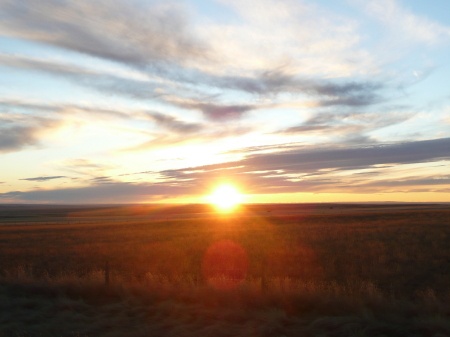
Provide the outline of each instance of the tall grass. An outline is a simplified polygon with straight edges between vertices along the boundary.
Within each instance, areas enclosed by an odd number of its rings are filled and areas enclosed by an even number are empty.
[[[355,282],[344,285],[322,282],[302,282],[298,280],[282,278],[271,278],[268,289],[262,290],[261,280],[249,278],[234,289],[223,291],[206,284],[199,284],[188,278],[168,279],[162,275],[147,274],[142,278],[130,280],[116,276],[114,283],[105,287],[102,270],[94,271],[81,277],[70,273],[56,277],[36,279],[23,270],[12,279],[0,282],[0,336],[191,336],[353,336],[446,336],[450,331],[450,298],[440,298],[430,289],[417,293],[414,299],[399,299],[388,296],[370,282]]]
[[[0,308],[4,315],[0,320],[0,335],[39,336],[115,336],[195,335],[228,336],[241,335],[270,336],[325,335],[348,336],[436,336],[450,334],[450,211],[409,211],[398,212],[270,217],[220,217],[213,219],[97,223],[81,225],[17,226],[0,227]],[[213,273],[205,272],[205,256],[217,242],[231,242],[245,251],[248,264],[239,264],[225,253],[215,256]],[[27,314],[37,315],[49,321],[48,326],[42,327],[29,322]],[[110,269],[110,283],[105,286],[105,268],[108,261]],[[62,322],[71,327],[70,331],[53,328]],[[244,278],[235,270],[246,266]],[[217,287],[232,281],[233,287]]]
[[[112,283],[118,277],[129,280],[143,278],[146,274],[161,275],[171,281],[183,277],[201,282],[203,278],[202,263],[206,251],[215,243],[226,240],[233,242],[242,247],[248,257],[247,278],[292,279],[301,282],[332,282],[343,285],[353,282],[371,282],[384,292],[392,293],[398,296],[412,296],[418,291],[430,288],[438,294],[446,294],[450,280],[450,211],[422,211],[341,215],[311,215],[307,217],[258,217],[160,221],[141,221],[129,223],[114,222],[107,224],[29,226],[10,226],[0,227],[0,277],[12,277],[20,268],[36,279],[68,273],[82,277],[96,270],[103,270],[106,262],[110,263]]]

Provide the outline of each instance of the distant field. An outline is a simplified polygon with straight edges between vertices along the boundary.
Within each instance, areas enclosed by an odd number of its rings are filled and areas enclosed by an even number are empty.
[[[293,314],[308,311],[306,296],[313,296],[320,310],[313,305],[309,314],[339,316],[339,308],[327,312],[326,301],[344,301],[347,306],[340,311],[343,316],[355,311],[361,314],[361,305],[368,307],[379,299],[378,305],[392,307],[394,303],[419,303],[434,317],[441,317],[433,333],[450,332],[449,318],[450,312],[450,209],[444,205],[289,205],[250,205],[233,214],[217,214],[209,206],[199,205],[171,207],[167,206],[95,207],[23,207],[0,209],[0,270],[0,281],[7,294],[5,301],[13,307],[17,291],[28,299],[40,293],[35,288],[56,289],[72,301],[81,298],[88,302],[90,287],[98,287],[94,297],[110,297],[123,304],[123,289],[138,289],[139,298],[151,297],[155,307],[154,293],[165,298],[157,301],[158,305],[171,298],[187,307],[179,310],[188,310],[190,305],[206,305],[215,298],[217,310],[229,306],[221,296],[241,298],[241,309],[261,306],[260,310],[278,310],[275,315],[281,330],[266,335],[294,335],[279,321],[291,310]],[[14,332],[18,324],[10,317],[0,323],[0,333]],[[290,310],[281,302],[303,296],[303,304],[295,302]],[[160,327],[162,335],[174,329],[176,324],[165,329]],[[355,325],[355,336],[365,325]],[[254,314],[240,313],[244,321]],[[139,310],[147,310],[145,304],[139,302]],[[339,323],[329,331],[341,331]],[[410,315],[429,317],[418,311]],[[85,335],[97,335],[86,329]],[[357,309],[350,309],[357,299]]]
[[[343,284],[349,281],[370,281],[385,292],[408,296],[421,289],[431,288],[440,293],[446,292],[450,283],[450,209],[405,210],[404,207],[375,209],[371,204],[363,208],[328,206],[317,209],[310,208],[298,209],[288,205],[266,205],[236,214],[215,214],[208,206],[195,205],[188,208],[171,210],[171,208],[155,209],[140,207],[93,209],[51,209],[51,216],[31,218],[32,210],[16,214],[15,222],[28,225],[0,226],[1,250],[0,275],[13,274],[19,269],[36,278],[46,275],[53,276],[65,273],[74,273],[80,276],[96,270],[103,270],[106,262],[110,264],[111,281],[115,277],[125,278],[142,277],[147,274],[161,275],[170,279],[186,277],[201,281],[203,277],[201,267],[204,254],[211,245],[222,240],[229,240],[242,247],[249,259],[246,278],[288,278],[296,281],[335,282]],[[61,210],[66,213],[65,221],[61,216]],[[181,215],[189,219],[178,219]]]

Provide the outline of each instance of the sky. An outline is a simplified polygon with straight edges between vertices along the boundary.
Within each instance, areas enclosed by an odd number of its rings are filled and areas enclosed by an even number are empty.
[[[188,203],[203,202],[216,186],[226,183],[236,186],[248,202],[450,202],[450,8],[449,0],[315,0],[182,0],[176,1],[130,0],[0,0],[0,203]]]

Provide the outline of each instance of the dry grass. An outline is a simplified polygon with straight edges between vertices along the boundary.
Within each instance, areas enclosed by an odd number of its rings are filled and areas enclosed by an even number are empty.
[[[393,293],[397,296],[412,296],[416,291],[431,288],[439,294],[445,294],[450,281],[450,212],[446,211],[403,212],[337,215],[317,215],[305,217],[259,217],[158,221],[119,222],[73,225],[19,226],[0,226],[0,253],[3,258],[0,262],[0,275],[15,275],[21,268],[34,277],[55,276],[69,272],[81,276],[96,270],[104,269],[105,262],[110,260],[112,277],[130,279],[142,277],[149,273],[163,276],[170,280],[186,277],[202,281],[202,260],[208,248],[217,241],[229,240],[241,246],[247,254],[249,262],[248,278],[288,278],[301,281],[334,282],[340,285],[362,281],[373,283],[385,292]]]
[[[347,287],[321,283],[293,284],[289,287],[272,288],[270,292],[262,293],[257,281],[248,280],[235,289],[223,292],[206,285],[200,286],[189,284],[189,280],[180,280],[179,284],[168,282],[163,278],[150,275],[139,281],[129,282],[121,280],[109,286],[104,286],[101,271],[81,278],[72,275],[38,282],[24,279],[11,283],[3,283],[0,287],[0,336],[36,336],[300,336],[437,336],[450,334],[450,307],[447,302],[437,298],[432,291],[425,292],[413,302],[387,298],[370,283]]]
[[[0,336],[103,336],[240,336],[296,336],[300,335],[359,336],[427,336],[450,335],[450,211],[409,211],[398,212],[270,217],[244,217],[188,220],[117,222],[80,225],[8,226],[0,227],[0,248],[1,302]],[[205,272],[205,254],[213,244],[226,241],[243,248],[248,260],[246,277],[233,289],[222,290],[212,285],[235,282],[240,268],[245,265],[226,255],[214,256],[214,272]],[[105,262],[110,262],[110,284],[105,286]]]

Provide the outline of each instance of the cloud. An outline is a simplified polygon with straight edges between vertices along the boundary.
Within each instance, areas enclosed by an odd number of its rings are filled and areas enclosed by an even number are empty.
[[[307,54],[306,64],[320,64],[319,69],[324,69],[324,64],[344,63],[347,70],[353,62],[348,62],[356,53],[352,48],[359,39],[348,21],[320,11],[317,7],[286,1],[277,2],[265,0],[263,6],[259,5],[259,17],[246,12],[247,6],[254,7],[252,1],[232,2],[227,4],[241,14],[246,24],[242,26],[208,27],[207,31],[215,32],[215,37],[207,33],[200,34],[188,24],[184,9],[179,6],[165,5],[157,1],[151,1],[146,5],[121,1],[103,1],[95,6],[85,0],[74,2],[64,2],[27,0],[20,3],[8,0],[0,0],[6,18],[1,25],[6,34],[52,44],[57,46],[129,65],[164,81],[139,81],[87,70],[76,66],[17,56],[0,55],[1,62],[12,66],[45,71],[110,94],[118,94],[145,100],[159,99],[161,95],[154,92],[162,86],[169,86],[169,93],[188,98],[184,104],[185,108],[200,110],[208,118],[214,120],[238,118],[256,107],[245,103],[189,102],[188,89],[200,86],[209,90],[229,90],[258,95],[271,96],[283,93],[318,97],[318,106],[343,106],[358,107],[376,104],[383,100],[379,93],[385,87],[380,82],[330,80],[337,76],[321,75],[323,71],[308,72],[303,60]],[[266,46],[269,32],[273,42],[283,41],[279,49],[288,54],[295,53],[289,57],[268,57],[269,61],[255,62],[263,66],[254,69],[245,60],[256,60],[252,53]],[[233,57],[233,50],[223,50],[230,38],[223,36],[223,31],[227,31],[239,45],[241,57]],[[253,39],[252,48],[240,37],[255,31],[259,32]],[[259,53],[260,57],[278,48],[264,48]],[[339,53],[339,61],[331,62],[328,56]],[[319,22],[311,19],[311,14],[316,14],[323,19]],[[209,43],[201,42],[197,35],[201,35]],[[316,61],[323,55],[328,55],[323,62]],[[278,32],[278,27],[288,27],[286,31]],[[268,25],[278,33],[267,31]],[[232,57],[232,61],[227,61],[223,58]],[[167,84],[174,81],[178,86]],[[176,105],[181,102],[171,101]]]
[[[18,100],[20,99],[0,99],[0,134],[0,152],[15,152],[38,146],[45,146],[44,140],[55,131],[67,126],[80,126],[87,123],[99,122],[106,119],[132,119],[131,115],[120,111],[84,106],[68,104],[55,104]]]
[[[164,198],[194,194],[199,190],[194,186],[179,186],[144,183],[130,183],[114,182],[112,183],[101,183],[85,187],[44,190],[37,190],[26,192],[15,191],[4,193],[0,193],[0,199],[16,201],[33,202],[45,201],[55,203],[76,203],[80,204],[101,203],[121,203],[151,201],[159,201]]]
[[[89,159],[83,158],[74,158],[56,162],[52,164],[57,168],[57,169],[77,174],[77,175],[94,177],[94,179],[99,177],[103,177],[106,172],[117,169],[121,167],[116,164],[112,162],[103,160],[104,161],[94,161]]]
[[[92,180],[94,184],[102,184],[115,183],[115,180],[110,177],[106,176],[98,176],[100,177],[95,177],[90,180]]]
[[[10,67],[14,67],[22,69],[39,71],[49,73],[60,77],[82,86],[92,88],[100,92],[111,95],[119,95],[136,99],[145,100],[150,100],[156,98],[161,95],[154,91],[164,85],[144,77],[144,79],[135,79],[131,77],[125,77],[99,71],[94,71],[77,65],[59,61],[37,58],[20,55],[0,54],[0,63]]]
[[[207,32],[208,40],[219,55],[223,55],[224,63],[234,65],[230,67],[225,67],[223,72],[230,74],[246,74],[250,71],[266,71],[282,64],[290,64],[293,73],[309,76],[319,74],[325,77],[332,78],[342,77],[357,73],[362,69],[370,72],[374,67],[371,55],[358,47],[361,38],[358,32],[358,22],[350,17],[345,17],[319,6],[313,2],[290,0],[220,0],[220,3],[234,10],[240,19],[231,24],[211,26]]]
[[[11,152],[19,150],[27,146],[35,145],[39,142],[35,134],[39,132],[41,129],[37,126],[35,127],[18,127],[2,128],[0,131],[0,152],[6,153],[7,152]]]
[[[165,97],[164,100],[174,105],[186,109],[200,110],[208,120],[219,121],[238,119],[248,112],[254,110],[261,108],[262,107],[257,105],[251,104],[234,104],[236,105],[221,104],[210,102],[199,101],[194,99],[184,99],[176,97]]]
[[[167,198],[187,196],[203,195],[213,183],[226,180],[238,184],[247,193],[295,193],[300,192],[321,193],[377,193],[406,192],[420,186],[422,191],[445,191],[450,183],[450,177],[446,174],[405,176],[411,169],[405,169],[403,176],[397,175],[402,172],[402,165],[426,163],[434,161],[450,160],[450,138],[366,146],[353,146],[329,148],[319,147],[299,147],[282,152],[251,154],[242,160],[218,164],[160,171],[159,183],[129,183],[117,181],[113,176],[99,175],[90,180],[91,186],[48,190],[37,190],[24,192],[14,191],[0,194],[0,198],[16,201],[42,201],[64,203],[112,202],[117,203],[125,202],[160,201]],[[392,170],[396,170],[396,179],[386,178]],[[90,165],[90,162],[80,162],[79,165]],[[151,171],[147,173],[158,174],[158,172]]]
[[[287,93],[296,96],[314,98],[314,103],[309,107],[362,107],[377,104],[386,100],[381,94],[387,86],[379,81],[345,80],[349,70],[356,64],[367,66],[368,55],[355,50],[359,39],[356,22],[325,11],[316,6],[288,0],[279,1],[265,0],[257,5],[250,0],[224,2],[240,15],[243,23],[224,26],[211,24],[200,30],[190,25],[186,8],[174,3],[165,4],[159,1],[142,2],[117,0],[103,1],[95,5],[88,1],[66,2],[27,0],[19,3],[11,0],[0,0],[0,6],[6,17],[0,24],[5,34],[28,39],[128,65],[140,71],[143,81],[81,68],[75,65],[15,55],[0,55],[0,62],[15,67],[45,71],[108,94],[116,94],[142,100],[155,100],[187,109],[199,110],[208,120],[217,121],[239,119],[247,113],[261,107],[247,102],[221,102],[196,98],[192,91],[199,90],[203,96],[210,91],[233,91],[270,98]],[[325,67],[337,67],[340,71],[325,71]],[[309,71],[312,64],[318,67],[315,71]],[[318,21],[311,17],[321,17]]]
[[[419,16],[414,14],[405,8],[402,8],[397,1],[391,0],[371,0],[369,1],[359,1],[368,13],[382,22],[390,28],[390,34],[399,35],[403,41],[406,39],[417,42],[434,44],[450,40],[450,27],[444,26],[430,20],[428,18]]]
[[[284,93],[288,93],[298,95],[303,95],[319,99],[318,106],[331,106],[336,105],[359,106],[371,105],[383,101],[379,92],[386,87],[380,82],[335,80],[315,78],[309,78],[302,74],[297,74],[289,70],[289,67],[282,66],[278,66],[274,68],[254,73],[250,76],[234,75],[236,76],[206,74],[197,72],[192,78],[186,77],[179,77],[179,81],[184,81],[188,83],[201,83],[213,87],[237,91],[265,96],[272,96]]]
[[[156,92],[155,89],[161,89],[162,84],[145,81],[139,81],[91,71],[74,65],[38,59],[15,55],[0,54],[0,63],[11,66],[27,69],[31,69],[48,72],[68,79],[84,86],[88,86],[100,91],[112,94],[117,94],[137,99],[148,100],[156,100],[186,109],[199,110],[210,120],[218,120],[235,119],[241,117],[244,113],[258,107],[251,105],[233,105],[219,104],[211,102],[204,102],[190,98],[185,98]],[[43,105],[28,105],[27,108],[46,109],[54,109],[56,108]],[[152,119],[157,122],[162,122],[161,113],[155,113]],[[99,110],[105,114],[115,113],[112,111]],[[118,117],[127,117],[126,115],[115,112]],[[74,106],[72,108],[83,110],[88,109]],[[175,90],[169,89],[170,93]],[[16,102],[11,102],[8,104],[13,104]]]
[[[413,113],[393,110],[385,107],[383,111],[371,112],[321,112],[314,114],[303,123],[306,125],[320,125],[327,124],[336,125],[347,122],[372,124],[381,125],[390,125],[410,119],[413,115]]]
[[[144,131],[140,128],[130,127],[128,131],[139,133],[153,139],[151,142],[152,146],[158,144],[160,146],[171,146],[181,142],[186,142],[190,140],[186,136],[188,135],[194,139],[199,138],[206,134],[207,138],[211,138],[211,128],[204,124],[185,121],[171,115],[149,110],[116,110],[99,107],[67,104],[49,104],[17,100],[0,100],[0,106],[10,113],[4,117],[10,119],[13,115],[20,120],[22,124],[32,123],[34,117],[29,118],[29,113],[36,115],[40,114],[48,116],[55,116],[62,122],[67,119],[77,118],[78,123],[101,123],[104,119],[119,123],[123,127],[123,121],[137,122],[149,124],[149,129],[152,123],[156,131]],[[212,131],[218,135],[225,135],[224,131],[218,126]],[[16,147],[11,150],[20,150],[24,147]],[[38,142],[38,138],[35,138],[32,143]],[[6,133],[11,137],[11,133]]]
[[[86,0],[73,1],[27,0],[19,2],[12,0],[0,0],[0,8],[3,14],[1,25],[2,31],[10,35],[52,45],[81,53],[132,65],[136,67],[145,67],[149,64],[156,63],[184,62],[191,58],[204,57],[205,49],[202,43],[195,38],[191,32],[182,8],[174,3],[163,4],[155,1],[141,2],[136,1],[100,0],[94,3]]]
[[[294,134],[312,132],[317,132],[315,131],[323,132],[327,132],[334,127],[326,125],[300,125],[298,126],[290,127],[279,131],[274,133],[283,134]]]
[[[257,2],[246,0],[223,2],[240,16],[240,23],[224,25],[210,23],[199,28],[190,24],[196,19],[187,17],[188,9],[176,2],[149,1],[99,0],[95,4],[87,0],[72,1],[26,0],[18,2],[13,0],[0,0],[0,8],[3,15],[0,27],[4,34],[30,40],[113,61],[169,77],[181,71],[173,68],[179,66],[186,69],[185,76],[194,68],[205,74],[233,74],[244,73],[246,77],[260,71],[266,71],[287,62],[293,63],[293,68],[309,75],[320,73],[328,77],[338,77],[353,71],[359,71],[358,67],[368,68],[371,62],[369,54],[357,48],[360,38],[358,34],[356,21],[332,13],[315,6],[296,1],[284,1],[261,0]],[[268,74],[263,78],[273,83],[279,79]]]
[[[174,132],[178,134],[190,134],[199,132],[204,129],[204,125],[197,123],[190,123],[180,120],[173,116],[156,112],[146,112],[146,113],[150,120],[154,121],[157,125],[162,127],[170,131]]]
[[[96,163],[91,160],[82,158],[77,158],[75,159],[71,159],[64,161],[65,165],[66,166],[70,167],[83,168],[91,168],[100,169],[111,168],[111,165],[105,165],[105,163],[100,164]]]
[[[432,140],[364,146],[353,146],[328,148],[320,147],[312,148],[304,147],[271,153],[251,154],[242,160],[183,169],[161,171],[160,173],[163,179],[188,179],[195,181],[213,180],[228,177],[232,180],[238,181],[254,193],[285,193],[297,191],[317,191],[328,189],[356,188],[357,180],[351,179],[345,188],[346,180],[339,176],[333,176],[332,172],[372,169],[378,167],[386,168],[386,165],[398,165],[427,162],[450,159],[450,137]],[[329,177],[318,179],[307,178],[319,174]],[[361,182],[368,183],[362,177]]]
[[[72,104],[54,104],[15,99],[0,99],[0,107],[9,112],[9,113],[17,111],[18,112],[26,111],[35,115],[42,113],[51,113],[55,116],[62,117],[69,115],[83,114],[90,117],[95,116],[98,118],[108,118],[129,119],[134,118],[132,114],[118,110],[108,109],[92,106]]]
[[[306,105],[310,107],[327,107],[336,106],[359,107],[368,106],[380,103],[387,99],[381,97],[380,91],[386,88],[379,83],[361,82],[334,83],[330,80],[308,79],[285,74],[284,67],[264,72],[254,77],[232,76],[219,76],[195,71],[191,71],[185,75],[183,70],[164,75],[170,80],[176,80],[178,85],[151,80],[136,80],[90,70],[71,64],[16,55],[0,54],[0,63],[10,66],[47,72],[59,76],[83,86],[86,86],[107,94],[113,94],[146,101],[157,101],[186,109],[199,110],[208,120],[220,121],[240,118],[250,111],[273,106],[273,104],[262,105],[243,103],[232,104],[195,98],[195,92],[188,86],[200,84],[223,90],[231,90],[264,96],[277,95],[281,93],[289,93],[315,99]]]
[[[383,164],[395,164],[425,162],[450,157],[450,138],[443,138],[441,139],[379,145],[364,147],[336,148],[331,150],[323,149],[318,149],[311,151],[299,150],[301,151],[290,151],[283,153],[278,153],[261,156],[250,157],[241,164],[245,165],[248,160],[248,166],[254,166],[260,169],[264,167],[268,168],[280,165],[286,170],[295,169],[317,170],[327,168],[345,168],[364,167]]]
[[[18,180],[33,181],[41,182],[55,179],[66,178],[66,176],[43,176],[39,177],[27,178],[20,179]]]
[[[320,112],[315,114],[305,121],[303,124],[283,129],[276,132],[274,134],[294,135],[312,133],[326,136],[331,135],[341,135],[349,141],[362,143],[371,140],[363,134],[376,130],[404,122],[412,118],[414,114],[410,112],[406,112],[390,111],[389,114],[383,113],[376,113],[368,112],[364,113]]]
[[[187,137],[183,133],[175,134],[167,134],[163,133],[154,135],[152,139],[137,145],[123,149],[119,152],[147,151],[148,150],[172,146],[188,144],[203,143],[221,139],[235,137],[252,132],[254,129],[250,127],[235,126],[231,126],[226,128],[217,128],[213,127],[209,128],[204,128],[202,132],[191,134]]]
[[[126,109],[122,110],[85,105],[67,104],[49,104],[45,103],[16,100],[10,100],[0,99],[0,106],[10,111],[19,110],[26,110],[35,114],[40,112],[49,113],[53,113],[58,116],[68,116],[79,115],[90,118],[91,122],[93,117],[100,119],[107,118],[111,119],[128,120],[151,121],[158,126],[177,133],[186,133],[195,132],[200,130],[205,126],[199,123],[190,123],[179,119],[171,115],[154,111]]]
[[[196,143],[238,136],[252,132],[253,128],[230,123],[223,125],[216,123],[212,125],[182,120],[172,115],[150,110],[117,110],[101,107],[65,104],[49,104],[37,102],[0,99],[0,106],[10,113],[4,115],[8,120],[13,116],[22,124],[34,124],[33,120],[43,120],[52,119],[48,117],[30,117],[29,113],[51,116],[62,123],[67,119],[78,118],[79,122],[92,124],[107,119],[123,124],[123,120],[132,122],[149,123],[154,123],[154,130],[147,130],[137,129],[133,126],[126,130],[140,134],[151,139],[134,146],[128,147],[123,151],[139,151],[185,144],[190,143]],[[65,169],[78,173],[92,167],[92,163],[84,159],[80,159],[63,165]],[[18,151],[26,147],[16,146],[12,151]],[[32,144],[39,143],[39,137],[35,137]]]
[[[431,177],[427,177],[418,179],[416,178],[411,178],[399,180],[383,180],[371,182],[366,182],[364,185],[368,187],[387,187],[410,186],[419,186],[424,185],[428,186],[433,185],[442,185],[440,186],[450,185],[450,177],[446,176],[435,176]]]
[[[31,146],[36,146],[41,144],[41,139],[44,138],[47,133],[59,128],[62,124],[60,120],[35,116],[31,116],[27,117],[23,116],[5,115],[0,115],[0,152],[5,153],[18,151]]]

